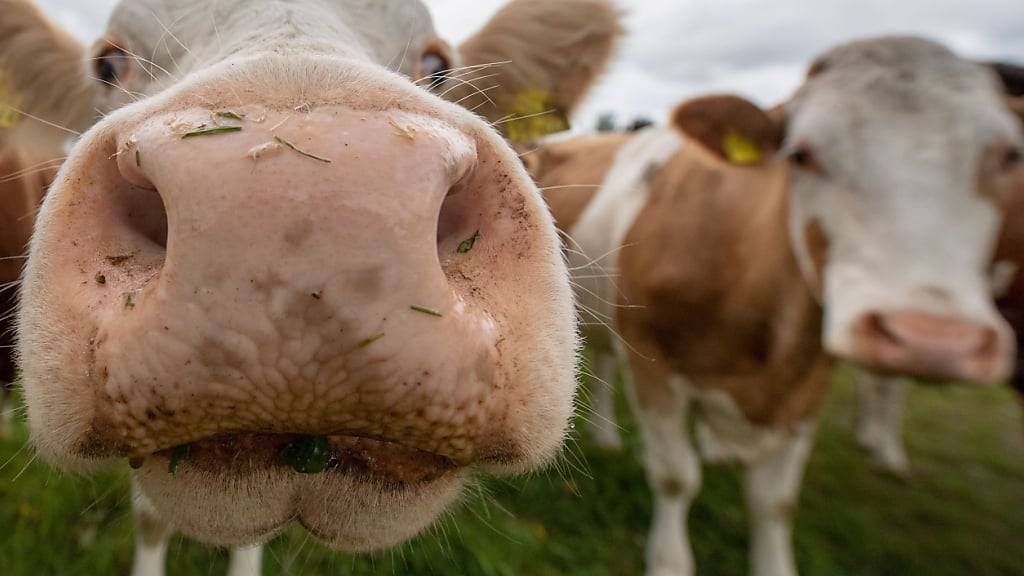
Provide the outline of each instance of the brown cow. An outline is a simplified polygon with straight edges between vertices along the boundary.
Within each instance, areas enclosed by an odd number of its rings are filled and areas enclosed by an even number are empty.
[[[547,174],[543,158],[557,158],[571,143],[554,144],[531,167],[549,193],[557,221],[569,231],[580,302],[597,319],[614,319],[614,331],[591,325],[583,332],[600,357],[616,353],[628,362],[631,398],[645,445],[645,462],[656,505],[647,558],[649,575],[692,574],[695,569],[686,533],[686,513],[701,484],[700,463],[684,425],[691,410],[697,412],[698,438],[706,458],[739,460],[746,465],[746,492],[752,523],[752,572],[762,576],[791,576],[796,571],[790,543],[791,518],[834,356],[879,369],[928,377],[994,382],[1006,378],[1013,364],[1014,337],[993,306],[986,263],[991,260],[1001,215],[997,201],[1018,164],[1021,136],[989,70],[960,59],[938,44],[915,38],[882,38],[843,45],[818,58],[800,91],[782,107],[769,113],[738,97],[718,96],[689,101],[674,111],[673,129],[642,132],[619,147],[611,162],[592,167],[603,186],[587,203],[562,201],[555,196],[582,192],[555,188],[566,183]],[[590,165],[599,155],[581,154],[568,162]],[[560,171],[575,173],[563,160]],[[586,145],[601,150],[600,139]]]
[[[32,438],[40,456],[64,470],[88,470],[113,461],[128,460],[154,517],[209,543],[248,544],[264,540],[293,521],[336,548],[363,550],[387,547],[415,535],[447,509],[476,470],[510,473],[535,469],[557,457],[572,413],[577,342],[571,291],[555,228],[538,191],[500,134],[475,114],[442,99],[484,91],[496,105],[486,111],[492,121],[519,114],[538,101],[567,113],[577,105],[607,60],[619,33],[618,12],[605,0],[515,0],[466,45],[454,50],[436,36],[426,7],[417,0],[275,0],[253,5],[233,0],[122,0],[93,52],[66,54],[34,40],[54,29],[26,0],[0,0],[0,60],[19,92],[19,111],[78,131],[80,99],[106,116],[79,139],[40,209],[20,294],[17,343]],[[144,573],[160,570],[165,533],[140,542]],[[488,66],[498,75],[494,89],[477,78]]]

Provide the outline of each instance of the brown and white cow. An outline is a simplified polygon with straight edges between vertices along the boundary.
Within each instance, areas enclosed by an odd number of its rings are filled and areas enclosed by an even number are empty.
[[[881,470],[903,477],[910,476],[911,468],[902,436],[907,389],[909,382],[905,379],[863,371],[858,374],[859,415],[857,425],[857,440]],[[994,269],[998,309],[1019,337],[1024,331],[1024,255],[1024,174],[1019,174],[1007,193],[1000,198],[1005,217],[996,253],[996,263]],[[990,64],[1000,77],[1006,94],[1011,97],[1010,104],[1024,124],[1024,68],[1006,63]],[[1018,346],[1016,369],[1009,383],[1024,395],[1024,348]]]
[[[84,471],[129,458],[140,490],[160,520],[206,542],[235,545],[262,541],[294,521],[336,549],[365,550],[390,546],[416,534],[451,506],[474,471],[512,473],[535,469],[556,458],[572,414],[577,343],[571,291],[555,228],[538,191],[512,150],[485,120],[439,97],[465,98],[487,89],[490,119],[517,114],[501,106],[523,94],[565,112],[572,111],[604,64],[619,34],[618,14],[606,0],[515,0],[467,44],[455,51],[435,35],[428,11],[418,0],[297,0],[251,3],[238,0],[123,0],[113,12],[106,35],[88,54],[50,53],[47,43],[18,44],[54,29],[25,0],[2,0],[0,60],[19,92],[19,110],[38,126],[84,129],[83,107],[106,115],[76,143],[40,209],[21,288],[17,344],[33,443],[42,457],[63,470]],[[490,80],[485,84],[473,75],[496,60]]]
[[[1002,215],[997,200],[1018,164],[1021,135],[990,70],[960,59],[942,46],[917,38],[888,37],[845,44],[819,57],[798,93],[782,107],[768,112],[739,97],[715,96],[687,101],[675,111],[670,129],[552,144],[529,162],[562,228],[567,230],[582,310],[597,319],[583,332],[599,357],[617,355],[628,362],[631,399],[644,440],[646,469],[656,503],[647,556],[649,575],[693,574],[694,564],[686,533],[686,513],[701,484],[700,460],[688,437],[687,414],[697,413],[697,437],[707,458],[740,460],[746,467],[745,490],[752,521],[752,573],[763,576],[796,574],[791,545],[791,519],[834,357],[843,358],[883,371],[984,382],[1002,381],[1012,369],[1015,340],[993,305],[988,270]],[[558,174],[575,174],[588,168],[591,178],[564,181]],[[562,185],[601,184],[596,194]]]

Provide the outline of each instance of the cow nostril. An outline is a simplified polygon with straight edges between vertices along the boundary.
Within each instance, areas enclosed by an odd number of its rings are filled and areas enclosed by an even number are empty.
[[[460,182],[450,189],[442,204],[438,217],[437,234],[437,244],[439,260],[444,263],[459,253],[465,254],[471,251],[480,235],[484,215],[478,191],[464,182]]]
[[[151,248],[157,248],[162,251],[166,251],[168,232],[167,212],[162,197],[155,188],[147,188],[132,186],[127,195],[123,216],[125,225],[140,239],[148,242]]]
[[[146,164],[140,150],[140,145],[133,140],[119,148],[120,152],[116,156],[120,177],[111,191],[111,206],[115,207],[119,228],[136,251],[162,254],[166,251],[168,235],[168,219],[163,197],[155,185],[146,174]]]
[[[893,331],[888,327],[885,316],[880,313],[875,312],[865,315],[864,325],[868,334],[872,337],[879,340],[888,342],[890,344],[898,345],[902,343],[902,339]]]

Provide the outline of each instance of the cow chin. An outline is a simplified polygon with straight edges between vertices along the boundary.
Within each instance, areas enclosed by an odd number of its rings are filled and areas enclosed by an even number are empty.
[[[186,534],[208,543],[227,546],[249,545],[266,541],[291,524],[298,523],[325,545],[342,551],[365,552],[387,548],[412,538],[427,528],[458,499],[467,474],[462,470],[445,470],[432,477],[407,482],[379,473],[342,466],[317,475],[300,475],[287,468],[249,461],[243,466],[224,467],[219,461],[203,461],[200,455],[170,474],[165,460],[151,459],[135,473],[143,493],[164,519]]]

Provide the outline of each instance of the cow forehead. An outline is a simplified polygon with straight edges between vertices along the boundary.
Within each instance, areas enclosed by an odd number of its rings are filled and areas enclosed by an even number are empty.
[[[433,22],[425,5],[419,0],[265,0],[255,5],[247,0],[122,0],[111,15],[108,32],[119,39],[125,39],[140,47],[147,47],[155,57],[164,56],[177,68],[188,59],[210,62],[219,53],[224,56],[241,51],[251,52],[262,48],[279,52],[290,47],[301,49],[307,45],[318,51],[326,51],[320,40],[329,39],[347,55],[367,57],[375,62],[399,69],[410,67],[405,52],[419,50],[424,42],[434,36]]]
[[[943,46],[923,39],[892,37],[851,43],[831,50],[817,60],[807,81],[788,106],[791,138],[802,138],[824,147],[872,146],[877,148],[909,146],[921,148],[925,145],[963,153],[965,148],[979,148],[999,138],[1013,140],[1019,137],[1014,120],[1005,108],[994,74],[986,68],[958,57]]]

